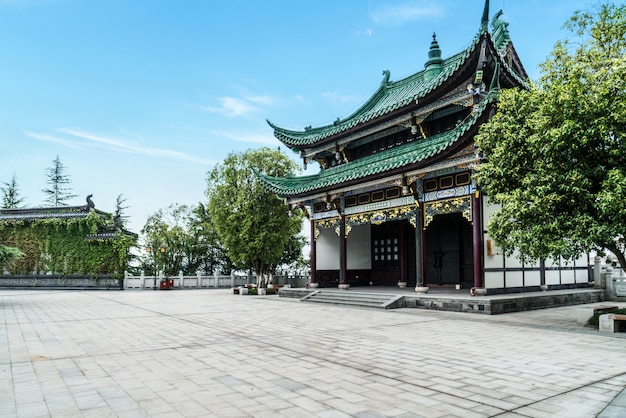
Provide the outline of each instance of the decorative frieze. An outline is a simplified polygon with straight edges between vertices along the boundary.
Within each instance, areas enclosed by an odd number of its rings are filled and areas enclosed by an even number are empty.
[[[351,215],[346,218],[347,225],[354,226],[356,225],[367,224],[379,225],[385,222],[391,221],[408,219],[411,223],[411,224],[415,226],[415,218],[418,211],[418,207],[414,204],[409,206],[405,206],[370,212]]]
[[[424,205],[424,223],[423,228],[425,229],[432,221],[436,215],[455,213],[461,213],[464,218],[471,222],[472,222],[471,202],[471,196],[467,195],[461,197],[450,199],[431,202],[426,202]]]
[[[416,201],[413,196],[409,195],[393,199],[370,203],[346,208],[344,211],[345,215],[352,215],[360,213],[364,213],[404,206],[411,205],[415,205]]]
[[[439,190],[431,192],[424,193],[423,198],[423,202],[428,202],[451,198],[459,196],[468,195],[472,193],[471,185],[467,185],[465,186],[461,186],[449,189]]]

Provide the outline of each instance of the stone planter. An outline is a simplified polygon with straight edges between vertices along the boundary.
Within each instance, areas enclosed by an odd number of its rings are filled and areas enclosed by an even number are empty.
[[[264,288],[258,288],[257,290],[257,294],[260,295],[266,295],[266,289]]]
[[[399,283],[398,281],[398,287],[401,288],[406,288],[407,286],[407,282],[400,281]]]
[[[487,294],[487,289],[483,288],[476,288],[474,291],[476,296],[486,296]]]
[[[317,288],[319,287],[319,283],[309,283],[308,286],[310,288]]]
[[[350,287],[350,285],[348,284],[339,284],[338,287],[340,290],[348,290]]]

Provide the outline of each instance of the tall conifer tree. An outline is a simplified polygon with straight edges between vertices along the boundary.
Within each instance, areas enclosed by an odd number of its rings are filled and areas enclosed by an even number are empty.
[[[3,183],[5,187],[0,187],[0,191],[2,192],[2,208],[9,209],[20,208],[24,202],[24,198],[20,197],[20,195],[15,174],[14,174],[11,181]]]
[[[46,169],[46,173],[48,177],[47,184],[51,187],[42,190],[46,195],[45,203],[55,207],[62,206],[67,206],[67,201],[72,198],[76,197],[77,195],[71,193],[72,188],[65,186],[71,183],[69,175],[65,173],[65,168],[58,155],[53,161],[53,166]]]

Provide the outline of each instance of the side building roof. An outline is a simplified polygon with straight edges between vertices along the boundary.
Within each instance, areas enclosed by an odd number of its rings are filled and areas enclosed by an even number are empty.
[[[0,209],[0,221],[32,221],[44,219],[59,219],[86,218],[90,212],[86,206],[62,206],[60,207],[28,208],[18,209]],[[108,215],[106,212],[96,211],[101,217]]]
[[[49,219],[83,219],[88,217],[90,213],[94,213],[101,218],[111,218],[115,221],[112,214],[92,208],[84,206],[66,206],[54,207],[32,208],[8,209],[0,209],[0,222],[4,222],[8,223],[15,222],[31,222]],[[115,238],[120,234],[136,236],[136,234],[126,230],[120,226],[112,225],[115,227],[110,230],[100,232],[96,234],[88,235],[85,238],[89,240],[107,240]]]

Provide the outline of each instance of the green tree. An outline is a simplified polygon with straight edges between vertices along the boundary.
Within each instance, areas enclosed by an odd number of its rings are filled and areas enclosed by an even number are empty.
[[[129,206],[123,206],[127,200],[121,194],[117,196],[114,214],[114,222],[116,227],[123,229],[128,221],[128,217],[125,213]]]
[[[226,250],[229,257],[238,269],[251,269],[256,273],[258,286],[262,287],[266,286],[275,267],[280,260],[290,240],[300,231],[302,223],[301,213],[290,215],[283,202],[272,193],[265,191],[257,179],[255,172],[273,176],[292,176],[297,170],[297,164],[279,151],[266,148],[229,154],[225,160],[208,173],[206,194],[209,200],[208,209],[218,235]]]
[[[201,204],[194,206],[172,204],[168,208],[159,210],[150,216],[141,231],[147,246],[151,246],[151,253],[144,257],[143,264],[144,270],[153,271],[156,263],[157,270],[162,270],[168,275],[174,275],[181,271],[192,274],[200,271],[206,274],[212,274],[217,271],[230,272],[232,265],[228,259],[217,237],[216,233],[205,206]]]
[[[172,204],[166,210],[160,209],[155,213],[149,216],[141,232],[144,235],[146,244],[150,247],[150,253],[144,261],[144,266],[159,270],[163,270],[166,275],[172,275],[176,274],[181,270],[185,270],[185,247],[188,241],[188,234],[185,228],[185,219],[189,212],[189,207],[186,205]]]
[[[302,235],[294,235],[290,237],[280,258],[277,262],[270,266],[270,270],[271,274],[275,274],[278,269],[284,270],[287,269],[302,270],[302,266],[306,261],[303,256],[302,253],[303,248],[309,240]]]
[[[54,207],[63,206],[67,206],[67,201],[72,198],[76,197],[77,195],[71,193],[71,188],[66,186],[71,183],[70,176],[65,173],[65,168],[58,155],[53,161],[53,166],[46,169],[46,173],[48,178],[47,183],[51,188],[41,190],[45,193],[46,197],[47,196],[44,202],[53,206]]]
[[[478,169],[478,183],[492,201],[501,207],[488,224],[489,233],[509,255],[517,248],[526,261],[562,257],[571,260],[590,250],[611,251],[617,258],[622,268],[626,270],[626,136],[626,5],[602,4],[592,12],[576,12],[564,26],[575,36],[557,43],[549,59],[541,65],[542,75],[538,83],[529,90],[508,90],[500,93],[497,112],[488,124],[484,124],[475,142],[487,159]]]
[[[2,208],[6,209],[19,208],[21,207],[24,200],[20,195],[16,178],[14,173],[11,182],[4,182],[4,187],[0,187],[0,189],[2,192]]]
[[[229,274],[234,267],[218,238],[215,226],[212,222],[208,209],[204,204],[200,203],[192,209],[189,221],[189,230],[194,233],[196,239],[190,244],[188,257],[189,261],[189,269],[192,271],[200,271],[206,274],[213,274],[217,272]]]

